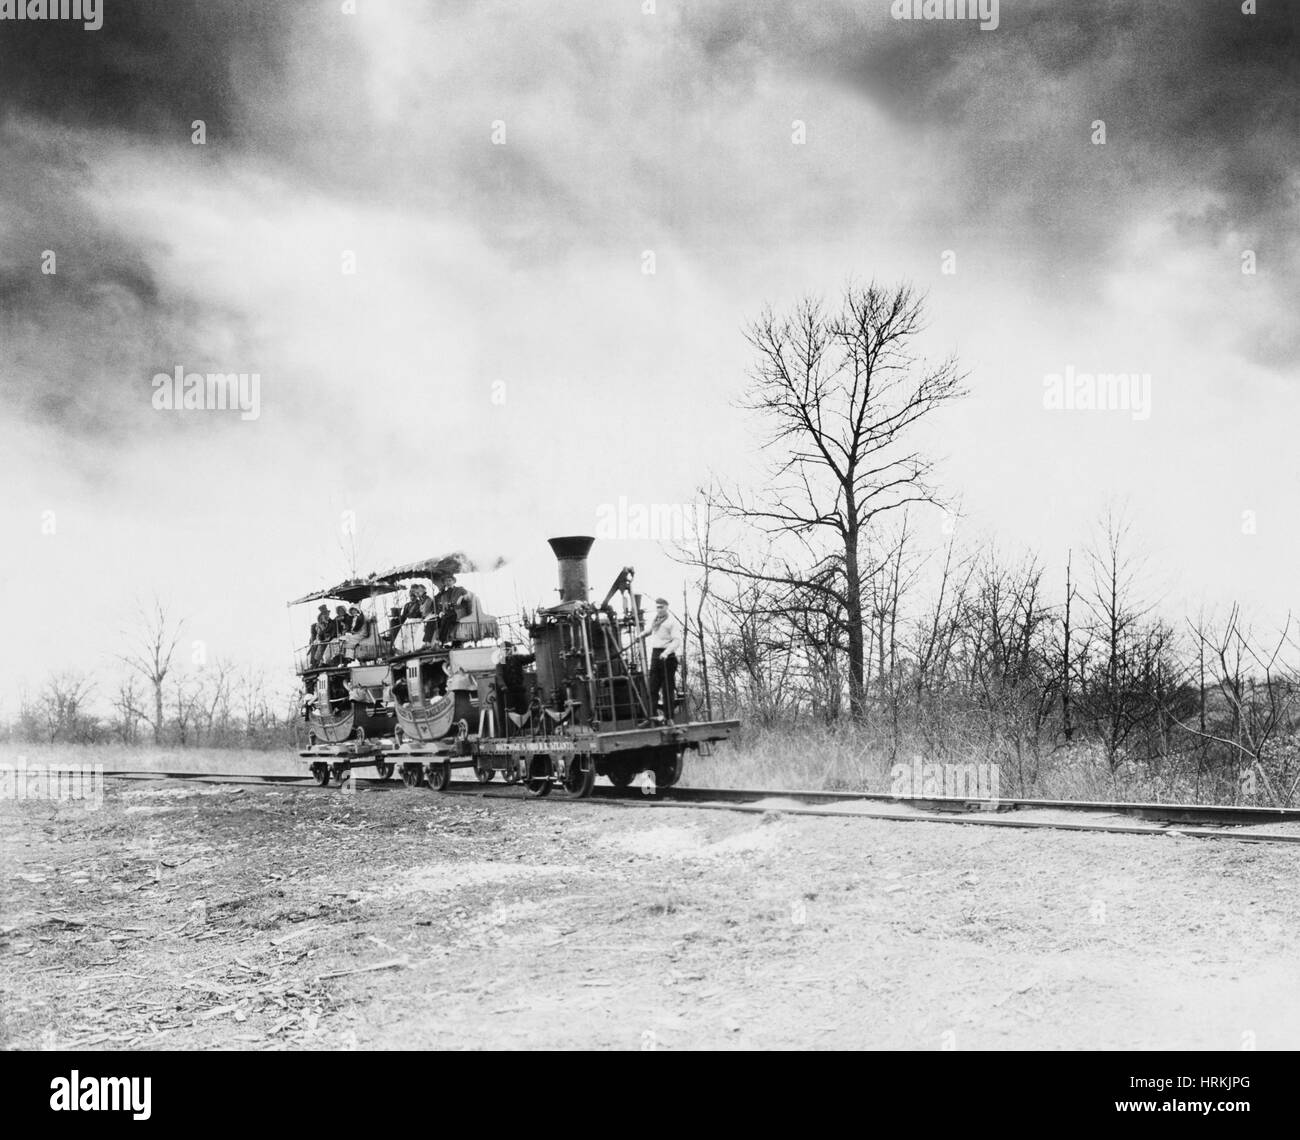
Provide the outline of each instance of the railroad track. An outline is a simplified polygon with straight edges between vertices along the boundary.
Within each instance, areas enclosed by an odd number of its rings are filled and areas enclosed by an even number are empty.
[[[638,787],[623,789],[597,785],[591,798],[617,804],[816,816],[838,818],[1114,833],[1278,843],[1300,843],[1300,834],[1253,830],[1269,824],[1300,824],[1300,809],[1149,803],[943,797],[904,797],[885,793],[725,789],[677,787],[647,793]],[[103,772],[105,777],[132,780],[171,780],[249,786],[283,785],[320,791],[310,777],[302,776],[115,770]],[[443,794],[509,799],[523,798],[523,791],[501,785],[462,781],[451,784]],[[370,791],[408,791],[400,782],[369,779],[352,775]]]

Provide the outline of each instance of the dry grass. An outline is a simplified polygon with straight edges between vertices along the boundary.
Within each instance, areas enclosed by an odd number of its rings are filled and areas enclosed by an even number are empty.
[[[793,728],[743,727],[732,741],[715,747],[711,757],[688,754],[683,783],[699,787],[733,787],[765,789],[888,792],[895,789],[895,764],[904,765],[910,778],[912,764],[935,762],[945,765],[986,765],[997,770],[997,792],[1004,797],[1121,802],[1237,802],[1221,788],[1218,795],[1209,783],[1195,784],[1191,770],[1172,766],[1158,775],[1133,765],[1112,776],[1099,750],[1084,744],[1047,753],[1036,763],[1028,756],[1018,763],[1012,749],[995,740],[994,744],[956,741],[939,753],[920,743],[903,745],[892,762],[888,744],[870,731],[805,724]]]

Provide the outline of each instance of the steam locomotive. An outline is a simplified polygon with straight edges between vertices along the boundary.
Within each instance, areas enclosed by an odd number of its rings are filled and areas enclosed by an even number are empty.
[[[528,645],[499,640],[498,620],[462,598],[461,612],[436,615],[447,640],[431,640],[434,619],[421,615],[393,625],[382,634],[372,618],[367,629],[303,650],[297,665],[303,686],[301,726],[308,738],[299,753],[320,785],[345,779],[353,769],[372,767],[383,780],[399,771],[406,785],[446,789],[456,768],[472,768],[479,782],[523,783],[532,796],[545,796],[557,785],[577,797],[589,796],[598,775],[623,788],[649,773],[657,787],[670,787],[680,779],[685,753],[729,738],[739,721],[690,721],[688,695],[682,687],[672,717],[659,721],[652,706],[641,596],[633,592],[634,569],[625,566],[599,604],[590,601],[587,557],[595,540],[585,535],[549,539],[559,570],[559,603],[524,615]],[[476,567],[462,554],[410,564],[314,592],[289,603],[293,606],[316,600],[378,605],[381,599]]]

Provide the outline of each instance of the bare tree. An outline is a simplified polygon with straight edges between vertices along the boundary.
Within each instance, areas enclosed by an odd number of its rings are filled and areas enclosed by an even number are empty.
[[[52,674],[47,680],[38,699],[38,706],[43,723],[45,738],[50,742],[85,742],[93,727],[93,719],[86,715],[85,706],[94,688],[92,680],[84,673],[73,669]]]
[[[1211,656],[1215,683],[1228,708],[1230,720],[1224,735],[1182,723],[1178,726],[1234,749],[1232,765],[1239,791],[1243,766],[1261,781],[1270,800],[1276,804],[1289,802],[1297,785],[1285,785],[1290,773],[1284,767],[1277,773],[1283,779],[1283,788],[1275,787],[1265,762],[1275,738],[1291,724],[1291,709],[1297,695],[1297,685],[1279,659],[1289,639],[1290,614],[1271,649],[1256,650],[1251,632],[1243,626],[1239,606],[1234,603],[1224,624],[1218,631],[1209,631],[1204,621],[1191,628],[1201,648]]]
[[[867,542],[881,516],[911,503],[937,501],[929,480],[934,464],[911,446],[913,426],[964,391],[953,359],[929,367],[918,359],[912,346],[923,328],[923,300],[910,286],[867,286],[847,285],[838,312],[828,313],[819,299],[804,299],[783,317],[766,310],[746,331],[757,358],[742,407],[758,413],[770,429],[765,446],[772,455],[770,477],[752,501],[735,494],[719,494],[717,502],[723,512],[759,529],[775,547],[788,538],[794,547],[761,575],[733,552],[723,552],[714,568],[790,591],[811,589],[826,596],[825,612],[841,613],[847,655],[850,714],[857,719],[864,717],[867,655],[863,586],[880,568],[869,561]]]
[[[1135,723],[1139,693],[1132,683],[1135,666],[1134,650],[1142,621],[1149,609],[1133,601],[1134,588],[1140,567],[1127,553],[1126,544],[1130,526],[1120,513],[1109,509],[1103,519],[1101,535],[1087,553],[1092,572],[1092,589],[1086,600],[1093,616],[1098,648],[1102,656],[1101,667],[1092,679],[1089,703],[1098,719],[1098,728],[1108,767],[1113,774],[1119,766],[1122,749]]]
[[[703,518],[696,517],[689,540],[692,546],[686,551],[680,543],[674,557],[679,561],[698,567],[701,572],[695,582],[697,601],[694,618],[694,631],[696,635],[706,719],[713,720],[713,704],[709,668],[709,656],[706,638],[706,611],[709,605],[711,592],[711,574],[714,560],[712,556],[713,496],[709,490],[702,489],[696,496],[703,504]]]
[[[1073,603],[1077,593],[1072,574],[1073,551],[1067,552],[1065,583],[1065,598],[1062,614],[1058,680],[1060,694],[1062,735],[1067,743],[1072,739],[1073,731],[1072,709],[1073,687],[1072,660],[1071,656],[1074,633],[1073,616]]]
[[[134,675],[128,675],[119,683],[117,695],[112,702],[119,715],[119,719],[115,730],[123,744],[136,744],[138,721],[147,720],[148,716],[141,706],[140,698],[136,691],[136,679]]]
[[[189,680],[189,698],[196,735],[196,743],[226,743],[232,718],[233,685],[236,667],[227,659],[219,657],[209,665],[201,667]]]
[[[138,610],[138,627],[134,635],[123,635],[131,640],[132,648],[118,658],[150,684],[154,697],[154,714],[152,720],[155,744],[161,743],[164,725],[163,699],[165,682],[171,670],[172,660],[180,635],[184,620],[173,622],[160,600],[155,596],[149,606],[140,606]]]

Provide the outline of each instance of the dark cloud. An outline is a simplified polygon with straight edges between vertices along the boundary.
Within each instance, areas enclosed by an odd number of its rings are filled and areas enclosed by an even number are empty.
[[[882,110],[917,141],[919,153],[942,153],[948,168],[944,183],[921,203],[923,215],[906,223],[938,239],[984,235],[1062,298],[1095,299],[1109,272],[1127,257],[1130,224],[1163,211],[1175,234],[1213,250],[1237,234],[1268,247],[1279,295],[1300,276],[1300,237],[1294,224],[1300,181],[1300,69],[1296,65],[1300,6],[1260,3],[1258,15],[1246,16],[1237,3],[1197,0],[1132,3],[1127,0],[1001,0],[998,29],[982,32],[975,21],[896,21],[890,17],[888,0],[796,6],[760,0],[751,6],[719,3],[691,7],[683,19],[684,39],[721,68],[782,67],[806,78],[836,81]],[[1273,336],[1270,351],[1255,358],[1276,363],[1285,353],[1284,342]],[[1106,147],[1091,144],[1091,123],[1106,122]]]
[[[95,206],[101,164],[119,146],[172,140],[177,150],[191,151],[191,121],[204,119],[212,147],[252,144],[249,94],[276,79],[290,41],[292,20],[309,11],[303,4],[266,4],[253,0],[108,0],[101,29],[87,32],[77,21],[6,21],[0,28],[0,202],[4,203],[7,237],[0,250],[0,325],[5,367],[0,370],[0,396],[9,415],[83,444],[93,438],[114,447],[132,433],[159,428],[159,417],[149,415],[150,376],[179,362],[204,367],[205,336],[218,327],[224,344],[241,319],[214,306],[197,312],[191,299],[166,294],[154,270],[168,251],[166,238],[127,235]],[[93,466],[96,458],[82,446],[67,461]],[[41,272],[46,249],[56,256],[56,273]],[[165,422],[183,426],[184,416]]]
[[[749,6],[709,5],[686,22],[707,55],[737,55],[748,44],[759,58],[783,59],[811,74],[835,77],[917,130],[947,130],[973,178],[961,188],[965,197],[1026,200],[1055,214],[1061,205],[1084,208],[1061,178],[1062,167],[1075,170],[1086,196],[1114,183],[1088,142],[1088,126],[1096,117],[1107,121],[1111,151],[1125,151],[1125,182],[1161,178],[1182,190],[1201,186],[1222,195],[1231,215],[1243,219],[1294,208],[1300,141],[1299,8],[1285,4],[1261,4],[1259,14],[1247,17],[1234,2],[1184,0],[1136,4],[1126,1],[1003,0],[998,29],[982,32],[974,21],[897,21],[889,18],[886,0],[873,4],[831,4],[796,8],[768,3],[751,16]]]
[[[207,121],[214,184],[254,164],[297,192],[333,197],[354,212],[378,205],[429,218],[453,217],[524,269],[561,260],[571,248],[625,243],[634,253],[657,227],[723,263],[728,251],[791,230],[789,195],[771,202],[763,185],[744,184],[747,138],[709,138],[709,121],[762,94],[771,76],[832,83],[884,112],[904,136],[943,156],[943,179],[894,217],[876,219],[940,249],[962,234],[983,237],[1032,277],[1050,274],[1054,297],[1094,291],[1123,256],[1127,223],[1145,210],[1164,210],[1179,241],[1220,248],[1232,233],[1261,250],[1260,294],[1294,284],[1300,252],[1295,226],[1300,100],[1294,7],[1268,2],[1251,18],[1236,3],[1002,0],[995,32],[968,23],[892,21],[887,0],[790,4],[782,0],[681,4],[674,25],[649,23],[637,14],[587,24],[579,7],[528,20],[512,6],[419,9],[441,52],[407,74],[388,113],[376,112],[366,78],[386,60],[366,54],[358,18],[341,17],[336,0],[115,0],[95,33],[65,22],[7,22],[0,29],[0,195],[7,227],[0,253],[0,395],[18,416],[79,436],[132,430],[137,387],[175,363],[204,368],[204,344],[242,345],[242,318],[189,295],[171,294],[157,276],[171,254],[166,237],[128,236],[95,208],[93,191],[105,158],[126,147],[153,147],[191,158],[190,120]],[[796,220],[799,229],[855,223],[852,188],[822,189],[825,219]],[[1295,363],[1296,338],[1274,334],[1246,352],[1276,368]],[[488,124],[499,115],[510,121],[510,146],[488,145]],[[1107,120],[1107,147],[1088,143],[1093,118]],[[661,36],[662,56],[620,53]],[[59,274],[40,274],[41,251],[57,250]],[[864,140],[863,167],[879,178]],[[646,74],[619,72],[629,58]]]
[[[251,76],[263,81],[281,67],[292,21],[305,10],[301,3],[265,3],[260,0],[103,0],[103,27],[86,32],[79,23],[59,21],[7,21],[0,31],[0,114],[17,112],[66,126],[110,127],[149,134],[182,134],[187,137],[191,119],[203,118],[230,139],[245,132],[240,91]]]

